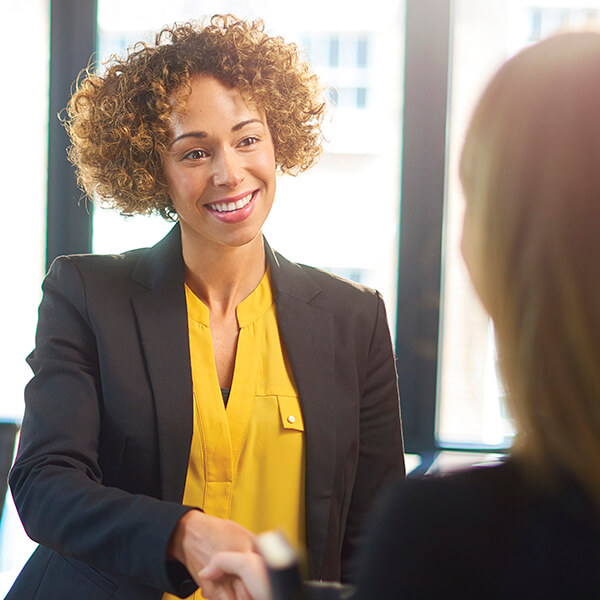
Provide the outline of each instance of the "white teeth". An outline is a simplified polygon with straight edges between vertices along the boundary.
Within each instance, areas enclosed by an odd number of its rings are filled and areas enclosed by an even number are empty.
[[[247,205],[250,200],[251,196],[251,194],[250,194],[245,197],[239,200],[234,203],[236,209],[238,209],[242,208]]]
[[[240,209],[244,207],[249,203],[253,195],[252,192],[235,202],[230,202],[226,203],[224,202],[209,204],[210,208],[219,212],[229,212]]]

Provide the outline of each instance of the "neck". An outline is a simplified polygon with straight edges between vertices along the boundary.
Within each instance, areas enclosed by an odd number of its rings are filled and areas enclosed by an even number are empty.
[[[211,313],[222,315],[234,312],[238,304],[243,300],[258,286],[265,272],[265,253],[262,235],[258,236],[248,244],[238,247],[216,246],[208,248],[204,247],[200,248],[189,240],[182,233],[182,248],[185,267],[185,281],[192,290],[208,307]]]

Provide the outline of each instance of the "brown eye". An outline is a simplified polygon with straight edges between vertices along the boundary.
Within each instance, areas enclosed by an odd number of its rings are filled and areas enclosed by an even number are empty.
[[[208,157],[207,153],[202,150],[192,150],[192,151],[185,155],[184,157],[185,159],[196,160],[202,159]]]
[[[252,136],[245,138],[240,142],[240,146],[250,146],[255,144],[260,140],[256,137]]]

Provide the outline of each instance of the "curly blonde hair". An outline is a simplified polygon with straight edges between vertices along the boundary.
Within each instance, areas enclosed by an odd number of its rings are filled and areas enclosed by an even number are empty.
[[[315,163],[322,150],[321,125],[326,111],[323,91],[316,76],[301,57],[296,45],[266,34],[261,19],[252,22],[240,20],[231,15],[215,15],[206,26],[190,22],[165,28],[157,34],[154,45],[137,43],[125,58],[111,56],[103,74],[95,74],[90,67],[84,71],[68,104],[65,124],[71,140],[69,157],[77,169],[79,184],[91,198],[97,197],[125,215],[157,213],[167,219],[174,219],[176,215],[162,171],[162,157],[166,153],[171,134],[170,117],[173,111],[184,106],[189,95],[191,78],[200,74],[212,76],[227,85],[238,89],[245,99],[264,111],[275,149],[277,167],[280,172],[296,174],[307,169]]]

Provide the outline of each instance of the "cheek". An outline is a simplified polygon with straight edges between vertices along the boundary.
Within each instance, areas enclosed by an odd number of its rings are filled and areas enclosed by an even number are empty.
[[[468,262],[468,245],[469,245],[467,228],[466,219],[463,221],[461,238],[460,243],[460,248],[463,259],[469,269]]]
[[[270,170],[274,173],[277,165],[275,148],[273,142],[269,139],[267,144],[263,149],[260,155],[259,159],[263,168]]]
[[[168,190],[169,196],[173,197],[175,191],[177,178],[176,175],[176,170],[174,166],[171,162],[167,160],[163,160],[162,167],[162,174]]]
[[[475,274],[477,258],[475,254],[477,250],[474,243],[472,224],[468,216],[468,213],[465,212],[463,223],[462,234],[460,246],[463,259],[473,283],[475,283]]]
[[[257,166],[260,170],[263,179],[268,182],[274,184],[276,176],[276,163],[274,153],[270,152],[270,153],[264,152],[266,153],[262,154],[257,163]]]
[[[479,253],[479,249],[477,247],[477,234],[474,223],[473,216],[467,204],[463,216],[462,234],[460,246],[462,255],[467,268],[471,274],[477,261]]]
[[[481,235],[476,231],[472,222],[465,213],[461,242],[461,252],[474,288],[482,303],[489,313],[489,304],[485,288],[485,279],[487,271],[486,266],[483,262],[482,257]]]
[[[181,202],[200,196],[206,184],[206,183],[200,175],[199,171],[195,169],[179,169],[167,168],[163,170],[169,194],[174,203],[178,201]]]

